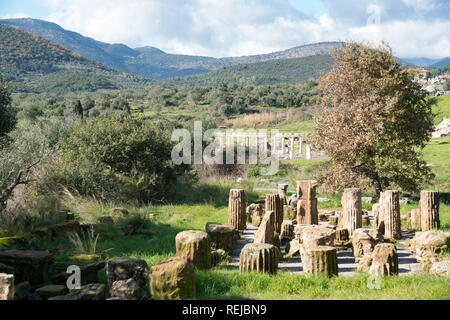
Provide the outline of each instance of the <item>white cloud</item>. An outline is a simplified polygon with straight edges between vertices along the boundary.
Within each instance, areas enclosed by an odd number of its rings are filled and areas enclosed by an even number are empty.
[[[167,0],[45,0],[45,4],[53,11],[47,19],[58,24],[65,28],[102,41],[113,43],[124,43],[133,47],[151,45],[171,53],[216,56],[228,56],[247,55],[271,52],[318,41],[346,40],[352,39],[377,41],[388,40],[393,47],[395,54],[405,57],[423,55],[435,58],[450,55],[448,42],[449,19],[426,19],[422,14],[445,4],[442,0],[407,0],[393,2],[385,0],[340,1],[338,6],[337,1],[321,0],[328,8],[328,12],[319,16],[309,16],[294,8],[290,1],[278,0],[193,0],[189,1]],[[365,26],[369,16],[367,11],[368,7],[375,4],[381,10],[380,26]],[[421,18],[417,19],[406,16],[412,14],[422,8]]]
[[[437,2],[433,0],[403,0],[403,2],[407,5],[411,7],[417,12],[428,12],[436,10],[438,6]]]
[[[447,30],[450,30],[450,21],[435,21],[431,23],[421,20],[417,21],[408,20],[410,21],[396,21],[378,25],[374,25],[350,29],[350,34],[353,39],[360,40],[369,40],[375,43],[379,43],[383,40],[388,41],[393,49],[396,56],[407,58],[424,56],[425,57],[433,58],[450,57],[450,44]]]
[[[0,16],[0,19],[8,19],[25,18],[29,18],[30,16],[24,13],[15,13],[17,14],[12,14]]]

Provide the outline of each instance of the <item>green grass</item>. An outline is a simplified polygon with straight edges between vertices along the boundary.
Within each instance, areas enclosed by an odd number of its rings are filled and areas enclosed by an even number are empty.
[[[388,277],[381,280],[380,289],[369,289],[367,285],[368,275],[362,274],[350,277],[336,277],[329,279],[321,277],[311,277],[282,273],[273,276],[253,273],[241,274],[229,271],[217,270],[209,272],[197,272],[197,295],[199,299],[236,298],[266,299],[283,300],[296,300],[301,299],[316,300],[321,299],[344,300],[411,299],[437,299],[448,300],[450,296],[450,279],[446,279],[423,275],[412,276]]]
[[[437,185],[446,183],[450,183],[450,135],[449,137],[437,138],[433,139],[425,148],[423,152],[424,159],[428,164],[432,165],[432,171],[436,176],[433,182],[434,185]],[[448,186],[445,190],[450,191]]]
[[[437,105],[433,107],[433,112],[437,114],[435,118],[434,124],[436,125],[442,122],[444,116],[445,117],[450,117],[450,95],[446,95],[438,97],[437,98]]]

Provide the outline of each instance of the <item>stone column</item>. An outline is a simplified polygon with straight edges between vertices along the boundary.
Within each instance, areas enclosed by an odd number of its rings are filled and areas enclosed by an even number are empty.
[[[396,190],[388,190],[383,193],[382,201],[380,204],[380,208],[382,212],[383,219],[385,231],[384,234],[386,238],[396,239],[398,240],[402,238],[401,229],[400,211],[399,198],[399,192]]]
[[[297,206],[297,221],[299,225],[303,225],[318,224],[318,214],[316,192],[316,187],[318,186],[318,182],[314,180],[304,180],[302,181],[297,181],[297,195],[298,199]]]
[[[180,300],[194,299],[196,295],[195,280],[195,273],[193,265],[184,259],[176,257],[170,257],[159,262],[151,268],[149,279],[149,283],[152,299],[157,300]]]
[[[304,154],[302,153],[303,141],[303,137],[300,137],[299,152],[300,155]]]
[[[275,220],[275,212],[273,211],[266,211],[266,212],[258,229],[255,233],[254,236],[254,243],[259,243],[274,244],[274,240],[275,230],[274,226]]]
[[[0,300],[14,300],[14,295],[15,291],[14,284],[14,275],[10,274],[0,273]]]
[[[253,243],[245,245],[241,252],[240,257],[240,263],[239,268],[240,272],[258,272],[274,274],[277,270],[280,257],[280,252],[278,248],[273,245],[269,244],[259,244]]]
[[[322,275],[327,277],[338,276],[338,267],[337,252],[336,248],[328,246],[318,246],[320,247],[305,248],[302,255],[302,265],[303,269],[307,274]]]
[[[311,147],[310,145],[306,145],[306,159],[308,159],[308,160],[312,158],[311,153]]]
[[[344,190],[343,196],[341,201],[343,208],[343,228],[349,229],[349,235],[352,236],[355,230],[362,227],[362,212],[361,193],[361,189],[357,188],[349,188]]]
[[[294,137],[291,137],[290,140],[290,151],[289,158],[292,160],[294,157]]]
[[[352,239],[353,254],[356,262],[360,262],[364,257],[371,257],[373,251],[375,246],[379,243],[383,241],[383,237],[382,236],[377,229],[360,228],[355,230]]]
[[[421,191],[420,204],[421,228],[422,231],[428,231],[434,229],[439,229],[440,225],[439,214],[439,193],[436,191]]]
[[[294,224],[293,226],[292,222],[286,221],[287,222],[283,222],[280,236],[282,243],[284,243],[292,241],[295,237],[294,228]]]
[[[206,223],[205,229],[211,240],[211,245],[213,249],[221,249],[227,252],[231,252],[233,250],[234,242],[236,231],[232,225],[216,223]]]
[[[399,270],[398,263],[398,256],[396,248],[394,244],[388,243],[380,243],[375,246],[372,256],[372,264],[369,270],[369,274],[376,275],[387,276],[398,275]]]
[[[278,192],[284,206],[285,205],[287,204],[287,200],[286,196],[287,192],[288,184],[278,184]]]
[[[380,205],[379,203],[375,203],[372,207],[372,213],[374,217],[373,226],[374,229],[376,229],[380,230],[381,233],[384,234],[384,225],[381,212]],[[381,202],[381,193],[380,195],[380,204]]]
[[[276,233],[280,234],[281,232],[281,225],[283,221],[283,203],[279,195],[280,194],[268,194],[267,196],[266,194],[265,208],[266,212],[270,211],[274,211],[275,213],[275,220],[274,229]]]
[[[229,195],[228,218],[228,224],[231,224],[237,231],[242,231],[246,229],[246,200],[245,191],[242,189],[231,189]]]
[[[207,269],[211,268],[211,249],[210,238],[206,232],[198,231],[185,231],[178,233],[175,240],[176,242],[176,256],[185,259],[193,264],[196,268],[203,269]]]

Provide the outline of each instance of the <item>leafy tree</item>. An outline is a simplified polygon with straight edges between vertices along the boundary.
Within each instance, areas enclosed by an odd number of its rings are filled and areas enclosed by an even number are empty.
[[[11,106],[11,97],[5,79],[0,75],[0,150],[4,146],[7,140],[7,134],[11,132],[14,128],[17,122],[16,118],[16,114],[15,110]]]
[[[394,60],[391,48],[383,42],[377,49],[361,43],[350,43],[343,46],[334,53],[335,62],[331,71],[320,79],[320,85],[323,90],[322,106],[324,110],[323,114],[315,120],[315,133],[312,141],[316,149],[323,150],[331,159],[329,170],[320,180],[330,189],[338,189],[353,186],[373,186],[378,194],[385,188],[401,188],[406,191],[417,191],[421,183],[432,178],[431,170],[422,159],[421,152],[430,138],[433,128],[432,100],[426,99],[427,94],[419,84],[412,82],[406,70],[402,69]]]
[[[68,135],[62,138],[60,142],[61,159],[55,165],[51,171],[54,176],[46,179],[48,185],[63,185],[74,191],[84,195],[95,195],[104,199],[137,200],[145,202],[166,197],[170,189],[174,184],[179,176],[183,175],[189,168],[188,166],[175,166],[171,160],[171,152],[174,144],[169,137],[170,130],[157,122],[149,123],[141,118],[113,116],[106,118],[89,118],[85,124],[80,124],[73,128]]]

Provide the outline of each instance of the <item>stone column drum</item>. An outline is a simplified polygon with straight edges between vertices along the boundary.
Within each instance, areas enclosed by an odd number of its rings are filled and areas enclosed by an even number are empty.
[[[287,192],[288,184],[278,184],[278,193],[282,201],[283,205],[285,205],[287,204],[287,200],[286,196]]]
[[[274,227],[275,231],[279,234],[281,233],[281,225],[283,221],[283,204],[279,194],[267,194],[266,197],[265,208],[266,212],[269,211],[274,211],[275,215],[275,223]]]
[[[194,299],[196,295],[195,284],[195,277],[194,266],[189,262],[182,258],[172,257],[163,260],[159,262],[150,269],[150,288],[152,299],[157,300],[174,300],[179,299],[183,300],[188,299]]]
[[[205,229],[207,233],[211,240],[211,245],[213,249],[222,249],[227,252],[231,252],[233,250],[234,242],[236,231],[233,226],[228,224],[212,223],[207,223]]]
[[[207,269],[211,268],[211,249],[210,238],[206,232],[198,231],[186,231],[178,233],[175,239],[176,243],[176,256],[185,259],[193,264],[195,268],[202,269]]]
[[[320,247],[305,248],[302,254],[302,263],[303,269],[307,274],[322,275],[327,277],[338,276],[338,267],[337,252],[336,248],[328,246],[318,246]]]
[[[352,236],[355,230],[362,227],[362,210],[361,193],[361,189],[357,188],[349,188],[344,190],[342,199],[343,213],[343,228],[348,229],[350,237]]]
[[[396,248],[394,244],[388,243],[380,243],[375,246],[372,256],[372,264],[368,272],[373,275],[378,275],[387,276],[398,275],[399,270],[398,263],[398,256]]]
[[[273,245],[269,244],[258,244],[254,243],[245,245],[241,252],[240,257],[240,264],[239,268],[240,272],[258,272],[274,274],[277,270],[280,256],[280,252],[278,248]]]
[[[15,287],[14,286],[14,275],[10,274],[0,273],[0,300],[14,300]]]
[[[439,193],[436,191],[421,191],[420,202],[421,229],[423,231],[427,231],[435,229],[439,229],[440,225],[439,214]]]
[[[246,216],[246,200],[245,191],[241,189],[231,189],[229,194],[228,217],[228,224],[231,224],[238,231],[244,231],[246,228],[247,217]]]
[[[383,192],[382,201],[380,204],[380,208],[382,213],[384,225],[384,234],[386,238],[396,239],[398,240],[402,238],[400,213],[399,194],[398,190],[388,190]]]
[[[305,180],[303,181],[297,181],[297,195],[298,199],[297,206],[297,221],[299,225],[305,225],[318,224],[318,214],[316,192],[316,187],[318,186],[318,182],[314,180]]]

